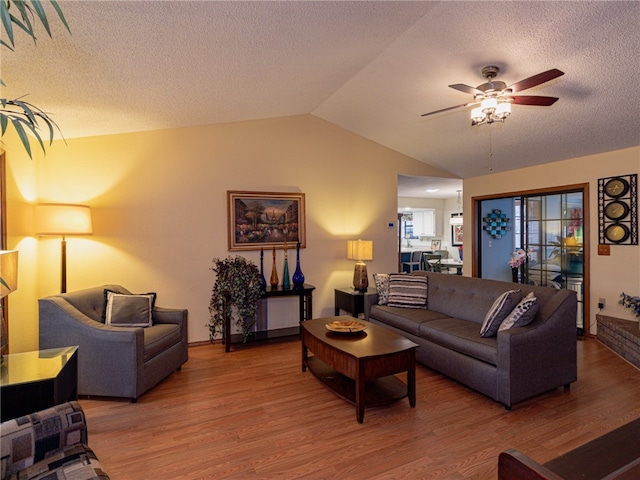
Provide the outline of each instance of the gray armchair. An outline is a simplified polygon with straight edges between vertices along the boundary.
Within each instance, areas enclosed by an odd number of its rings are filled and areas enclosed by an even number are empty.
[[[153,307],[153,325],[145,328],[114,326],[104,324],[105,308],[105,289],[124,294],[131,294],[120,285],[104,285],[74,292],[56,295],[39,299],[39,349],[78,345],[78,394],[129,398],[133,401],[183,365],[188,360],[187,341],[187,310]]]

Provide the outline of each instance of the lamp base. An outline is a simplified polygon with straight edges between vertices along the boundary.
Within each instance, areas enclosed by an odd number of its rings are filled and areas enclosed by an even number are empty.
[[[354,272],[353,285],[355,290],[362,292],[366,292],[368,288],[368,277],[366,265],[362,262],[357,262],[355,266]]]

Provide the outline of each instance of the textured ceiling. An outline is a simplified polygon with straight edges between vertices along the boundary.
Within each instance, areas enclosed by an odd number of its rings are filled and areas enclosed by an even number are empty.
[[[3,97],[10,98],[29,93],[28,100],[51,113],[67,138],[305,114],[312,114],[461,178],[640,145],[640,2],[239,2],[195,1],[60,1],[72,32],[69,36],[56,21],[53,40],[42,34],[36,47],[23,35],[14,53],[2,48]],[[512,115],[501,125],[470,127],[469,108],[423,118],[419,114],[467,102],[471,97],[446,86],[457,82],[475,86],[484,82],[479,69],[492,63],[501,69],[498,79],[510,84],[554,67],[564,71],[565,75],[521,94],[559,96],[560,100],[550,107],[514,106]]]

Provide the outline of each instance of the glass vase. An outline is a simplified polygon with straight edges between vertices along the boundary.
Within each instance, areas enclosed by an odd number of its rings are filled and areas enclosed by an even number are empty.
[[[297,245],[296,260],[296,268],[292,279],[295,287],[300,287],[304,284],[305,278],[300,265],[300,244],[298,241]]]

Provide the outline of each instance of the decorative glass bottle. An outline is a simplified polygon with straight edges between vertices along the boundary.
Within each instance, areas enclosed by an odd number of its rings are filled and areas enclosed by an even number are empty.
[[[283,281],[282,286],[283,284],[283,289],[288,289],[291,287],[290,280],[289,270],[288,265],[287,244],[288,243],[284,242],[284,262]]]
[[[263,248],[261,248],[260,255],[260,286],[261,290],[265,290],[266,288],[266,280],[264,276],[263,261],[264,256],[264,252]]]
[[[273,248],[273,263],[270,281],[272,288],[277,289],[278,283],[279,282],[276,264],[276,254],[275,245]]]
[[[300,287],[304,284],[305,278],[300,266],[300,243],[298,240],[296,250],[297,250],[296,255],[296,269],[292,278],[295,287]]]

